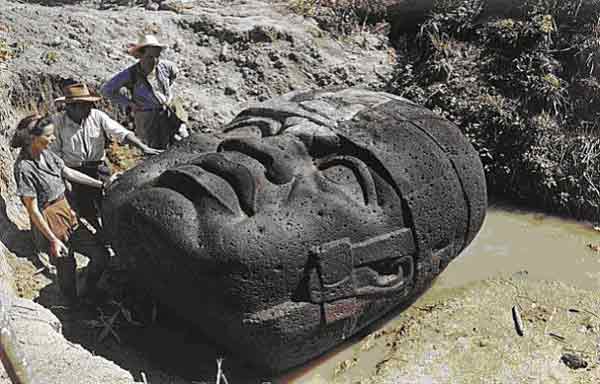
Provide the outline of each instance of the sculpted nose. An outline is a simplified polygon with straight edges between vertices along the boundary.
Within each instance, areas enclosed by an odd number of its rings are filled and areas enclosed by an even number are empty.
[[[265,139],[259,138],[232,138],[224,140],[218,147],[217,151],[234,151],[242,153],[260,162],[265,168],[265,176],[271,182],[278,185],[290,183],[294,176],[302,171],[301,166],[308,157],[308,153],[301,142],[291,136],[285,137],[280,136]]]

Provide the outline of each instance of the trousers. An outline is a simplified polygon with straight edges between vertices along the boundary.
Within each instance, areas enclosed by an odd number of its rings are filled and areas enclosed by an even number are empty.
[[[89,261],[87,268],[87,286],[95,286],[107,265],[109,257],[108,251],[87,227],[79,224],[76,216],[66,199],[62,198],[43,208],[42,214],[49,226],[52,233],[64,243],[69,250],[68,254],[58,258],[47,257],[56,268],[59,285],[63,294],[69,297],[77,297],[75,252],[87,257]],[[49,243],[45,236],[33,225],[32,230],[34,242],[39,253],[50,255]]]

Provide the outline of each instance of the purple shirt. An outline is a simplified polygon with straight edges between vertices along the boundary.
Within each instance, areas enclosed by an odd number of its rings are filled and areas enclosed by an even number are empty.
[[[166,60],[159,60],[153,72],[148,79],[144,79],[139,62],[129,67],[117,74],[106,83],[101,89],[102,95],[125,109],[131,101],[136,103],[142,105],[143,110],[154,110],[159,108],[164,104],[168,104],[172,98],[171,89],[178,73],[178,69],[174,63]],[[131,92],[131,99],[119,92],[123,87],[127,87]]]

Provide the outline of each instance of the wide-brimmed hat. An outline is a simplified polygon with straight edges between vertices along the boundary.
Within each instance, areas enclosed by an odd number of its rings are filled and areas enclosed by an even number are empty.
[[[158,39],[153,35],[143,35],[139,37],[139,38],[137,43],[131,45],[127,50],[128,53],[137,58],[140,57],[139,50],[145,47],[158,47],[163,49],[167,47],[166,45],[159,43]]]
[[[95,102],[101,100],[101,96],[91,93],[86,85],[82,83],[78,83],[70,85],[63,88],[63,94],[65,95],[54,100],[58,102],[62,101],[67,103],[82,102]]]

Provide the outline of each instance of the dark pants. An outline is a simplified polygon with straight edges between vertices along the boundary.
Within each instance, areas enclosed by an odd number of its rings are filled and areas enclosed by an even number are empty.
[[[99,233],[101,230],[101,223],[102,193],[100,189],[91,187],[77,183],[72,183],[72,187],[71,192],[68,197],[71,204],[74,208],[78,215],[88,221]],[[80,167],[74,167],[74,169],[91,177],[103,181],[107,180],[111,175],[110,168],[103,162],[92,162]]]
[[[42,214],[51,230],[69,249],[69,254],[56,258],[50,258],[51,262],[56,265],[58,279],[61,290],[64,294],[70,297],[76,297],[76,266],[74,254],[76,252],[88,258],[86,285],[91,289],[95,286],[107,265],[109,256],[106,249],[86,226],[78,224],[77,220],[66,200],[62,198],[44,207]],[[38,252],[50,254],[48,239],[33,225],[32,232]]]
[[[87,294],[93,291],[108,263],[109,257],[107,250],[95,235],[84,225],[79,225],[73,232],[66,245],[69,249],[69,256],[56,259],[57,275],[61,289],[67,296],[73,297]],[[77,292],[76,275],[76,264],[75,253],[78,253],[88,258],[89,262],[85,270],[85,292]]]
[[[153,148],[160,149],[166,149],[172,145],[174,141],[174,134],[176,133],[183,121],[178,118],[173,110],[165,106],[162,110],[140,111],[135,114],[135,132],[137,137],[141,139],[144,143]]]

